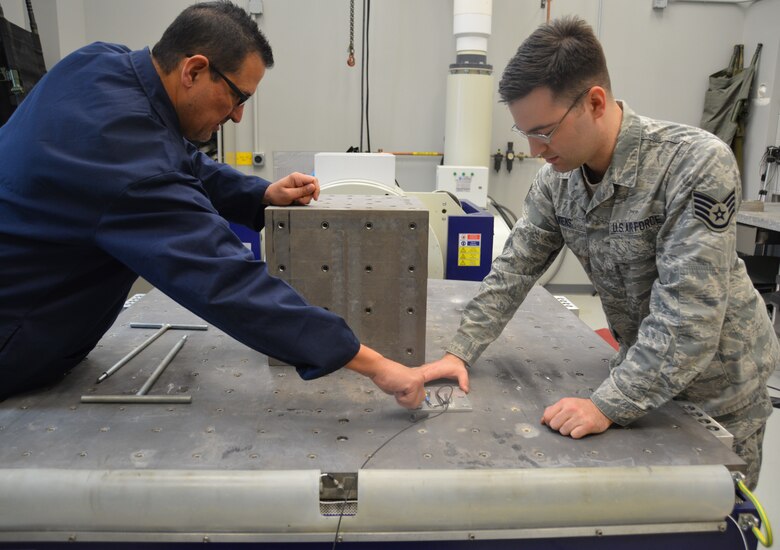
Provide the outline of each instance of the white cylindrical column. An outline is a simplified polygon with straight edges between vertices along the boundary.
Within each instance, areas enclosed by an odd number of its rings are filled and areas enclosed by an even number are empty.
[[[444,153],[444,161],[447,165],[470,166],[488,166],[492,127],[492,114],[493,78],[489,72],[459,71],[449,73],[447,83],[446,117],[445,121],[446,129]]]
[[[456,39],[456,49],[458,53],[471,52],[480,52],[485,55],[487,48],[487,40],[491,33],[492,0],[454,0],[454,32]]]
[[[487,41],[491,32],[492,0],[454,0],[454,11],[453,26],[457,49],[456,62],[450,65],[447,86],[444,156],[444,164],[454,166],[489,166],[491,143],[493,96],[492,66],[487,64]]]

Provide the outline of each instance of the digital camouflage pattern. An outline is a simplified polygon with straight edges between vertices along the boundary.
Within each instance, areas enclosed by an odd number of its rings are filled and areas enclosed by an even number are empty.
[[[600,296],[609,325],[621,347],[610,363],[610,375],[590,397],[600,410],[616,424],[625,425],[674,398],[693,401],[714,418],[732,414],[734,426],[751,411],[760,410],[761,417],[750,419],[755,428],[737,439],[746,438],[763,425],[771,409],[765,383],[780,358],[780,348],[765,307],[736,252],[735,197],[741,197],[740,177],[732,152],[722,141],[701,129],[637,116],[622,102],[623,118],[611,165],[591,197],[580,169],[560,174],[547,165],[540,170],[526,198],[522,214],[477,294],[464,311],[460,328],[447,350],[472,365],[487,346],[499,335],[535,283],[565,245],[576,255]]]

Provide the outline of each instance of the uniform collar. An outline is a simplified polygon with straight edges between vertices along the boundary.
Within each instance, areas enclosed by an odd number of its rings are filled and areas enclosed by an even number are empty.
[[[140,83],[152,106],[155,111],[162,120],[166,127],[181,135],[181,131],[178,116],[152,61],[151,53],[148,47],[141,50],[134,51],[130,53],[131,61]]]
[[[636,176],[639,164],[638,159],[642,134],[640,118],[630,108],[624,101],[617,101],[623,110],[621,125],[616,144],[609,167],[602,180],[626,187],[634,187],[636,182]]]
[[[630,188],[635,186],[638,167],[638,157],[641,138],[641,120],[623,101],[618,101],[623,110],[620,130],[610,164],[600,184],[595,190],[592,198],[586,189],[587,184],[582,175],[581,167],[559,177],[568,179],[568,192],[573,201],[585,211],[590,212],[613,196],[615,189],[614,184]]]

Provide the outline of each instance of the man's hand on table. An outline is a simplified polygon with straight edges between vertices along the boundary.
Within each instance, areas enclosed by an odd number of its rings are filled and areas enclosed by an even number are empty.
[[[576,440],[590,434],[602,433],[607,430],[612,423],[596,406],[590,399],[574,398],[565,398],[546,408],[540,422],[565,436],[570,436]]]

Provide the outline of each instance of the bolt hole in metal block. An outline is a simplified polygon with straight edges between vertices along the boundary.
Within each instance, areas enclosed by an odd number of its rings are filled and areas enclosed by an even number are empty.
[[[275,266],[275,275],[289,283],[311,303],[329,310],[343,317],[361,341],[389,358],[413,367],[425,363],[425,349],[427,297],[428,212],[419,201],[410,197],[345,195],[324,195],[317,201],[305,206],[266,208],[266,255],[269,266]],[[270,359],[270,365],[281,365],[281,361]]]

